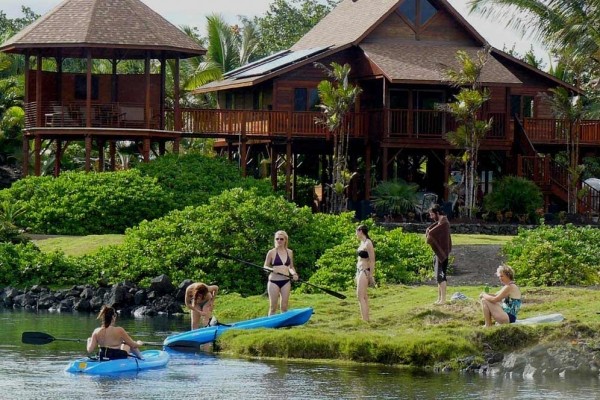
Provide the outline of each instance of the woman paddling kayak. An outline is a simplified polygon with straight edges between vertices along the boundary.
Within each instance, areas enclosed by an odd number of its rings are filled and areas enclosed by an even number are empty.
[[[90,338],[87,339],[87,349],[88,353],[94,353],[97,347],[99,347],[98,357],[102,360],[125,359],[129,356],[130,351],[138,358],[143,359],[138,347],[143,345],[143,341],[133,341],[126,331],[121,327],[114,326],[117,316],[116,310],[110,306],[104,305],[101,310],[97,318],[102,321],[101,327],[95,329]]]

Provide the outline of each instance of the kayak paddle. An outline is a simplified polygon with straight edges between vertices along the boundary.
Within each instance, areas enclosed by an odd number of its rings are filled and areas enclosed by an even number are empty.
[[[26,344],[42,345],[52,343],[50,342],[57,341],[85,342],[86,342],[86,339],[62,338],[57,338],[49,334],[41,332],[22,332],[22,342]],[[149,342],[143,341],[144,345],[152,346],[156,346],[163,347],[163,343],[157,342]],[[176,345],[167,347],[191,347],[187,345],[178,344]]]
[[[268,268],[243,260],[221,253],[216,253],[215,256],[235,261],[251,266],[261,269],[265,271],[272,272],[278,275],[289,277],[288,275],[277,273]],[[340,299],[346,299],[345,295],[334,291],[330,289],[322,287],[300,279],[298,278],[296,282],[305,284],[316,288],[323,291],[328,294]]]

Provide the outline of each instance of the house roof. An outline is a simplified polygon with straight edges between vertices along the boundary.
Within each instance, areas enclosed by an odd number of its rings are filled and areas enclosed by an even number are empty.
[[[442,64],[456,67],[456,51],[460,49],[467,51],[471,56],[489,44],[447,0],[433,0],[439,8],[444,10],[469,35],[470,43],[411,41],[405,39],[378,41],[368,37],[376,28],[393,13],[403,0],[342,0],[336,7],[295,44],[289,50],[295,52],[315,48],[329,48],[325,55],[330,55],[353,46],[360,47],[372,63],[377,66],[391,82],[418,82],[431,84],[443,81]],[[492,55],[484,69],[482,79],[485,84],[499,84],[518,85],[522,83],[501,61],[506,60],[517,64],[530,71],[553,81],[557,84],[574,89],[573,87],[499,50],[492,48]],[[213,82],[196,89],[196,93],[213,91],[253,85],[275,77],[323,57],[323,53],[309,57],[303,62],[266,72],[249,78],[237,80],[234,75],[228,76],[223,81]]]
[[[167,57],[189,57],[203,54],[207,51],[175,26],[147,6],[141,0],[65,0],[52,10],[12,37],[0,46],[0,51],[13,53],[38,52],[45,57],[86,57],[86,49],[91,49],[93,58],[122,58],[129,59],[144,58],[148,50],[152,57],[158,58],[163,54]]]
[[[466,51],[472,59],[478,52],[484,49],[480,47],[468,47],[456,45],[444,45],[419,42],[405,42],[403,43],[366,43],[358,45],[364,52],[367,58],[381,70],[388,80],[394,83],[411,82],[411,83],[422,82],[432,83],[432,81],[445,82],[444,71],[450,67],[455,68],[459,67],[456,57],[457,51],[462,50]],[[499,84],[511,84],[518,85],[523,83],[491,55],[482,71],[481,82],[488,85]]]

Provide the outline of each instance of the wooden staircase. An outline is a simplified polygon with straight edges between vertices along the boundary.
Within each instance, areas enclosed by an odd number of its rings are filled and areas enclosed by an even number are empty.
[[[559,164],[548,155],[542,156],[537,153],[526,132],[520,120],[515,117],[515,149],[518,155],[517,175],[531,180],[539,186],[544,196],[545,208],[547,210],[553,197],[560,200],[565,203],[569,202],[568,176],[568,172],[566,168]],[[578,186],[578,197],[577,212],[580,214],[592,213],[597,215],[600,214],[600,191],[589,185],[584,182],[580,182]]]

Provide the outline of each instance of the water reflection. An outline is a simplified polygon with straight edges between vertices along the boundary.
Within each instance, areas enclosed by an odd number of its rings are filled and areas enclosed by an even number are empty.
[[[461,374],[439,374],[380,366],[344,365],[321,362],[304,362],[243,360],[216,354],[171,352],[172,358],[167,368],[146,371],[115,377],[98,377],[65,373],[64,369],[69,361],[85,353],[84,343],[58,341],[42,346],[24,345],[19,342],[22,331],[38,331],[48,333],[58,338],[86,338],[98,324],[94,315],[80,314],[37,313],[0,310],[0,399],[78,399],[82,398],[105,399],[192,399],[201,398],[220,399],[490,399],[506,398],[533,399],[596,399],[600,386],[597,378],[584,377],[564,379],[549,377],[528,380],[503,376],[485,376]],[[190,322],[180,318],[160,318],[135,319],[121,318],[118,322],[136,338],[152,341],[161,341],[169,333],[186,330]]]

